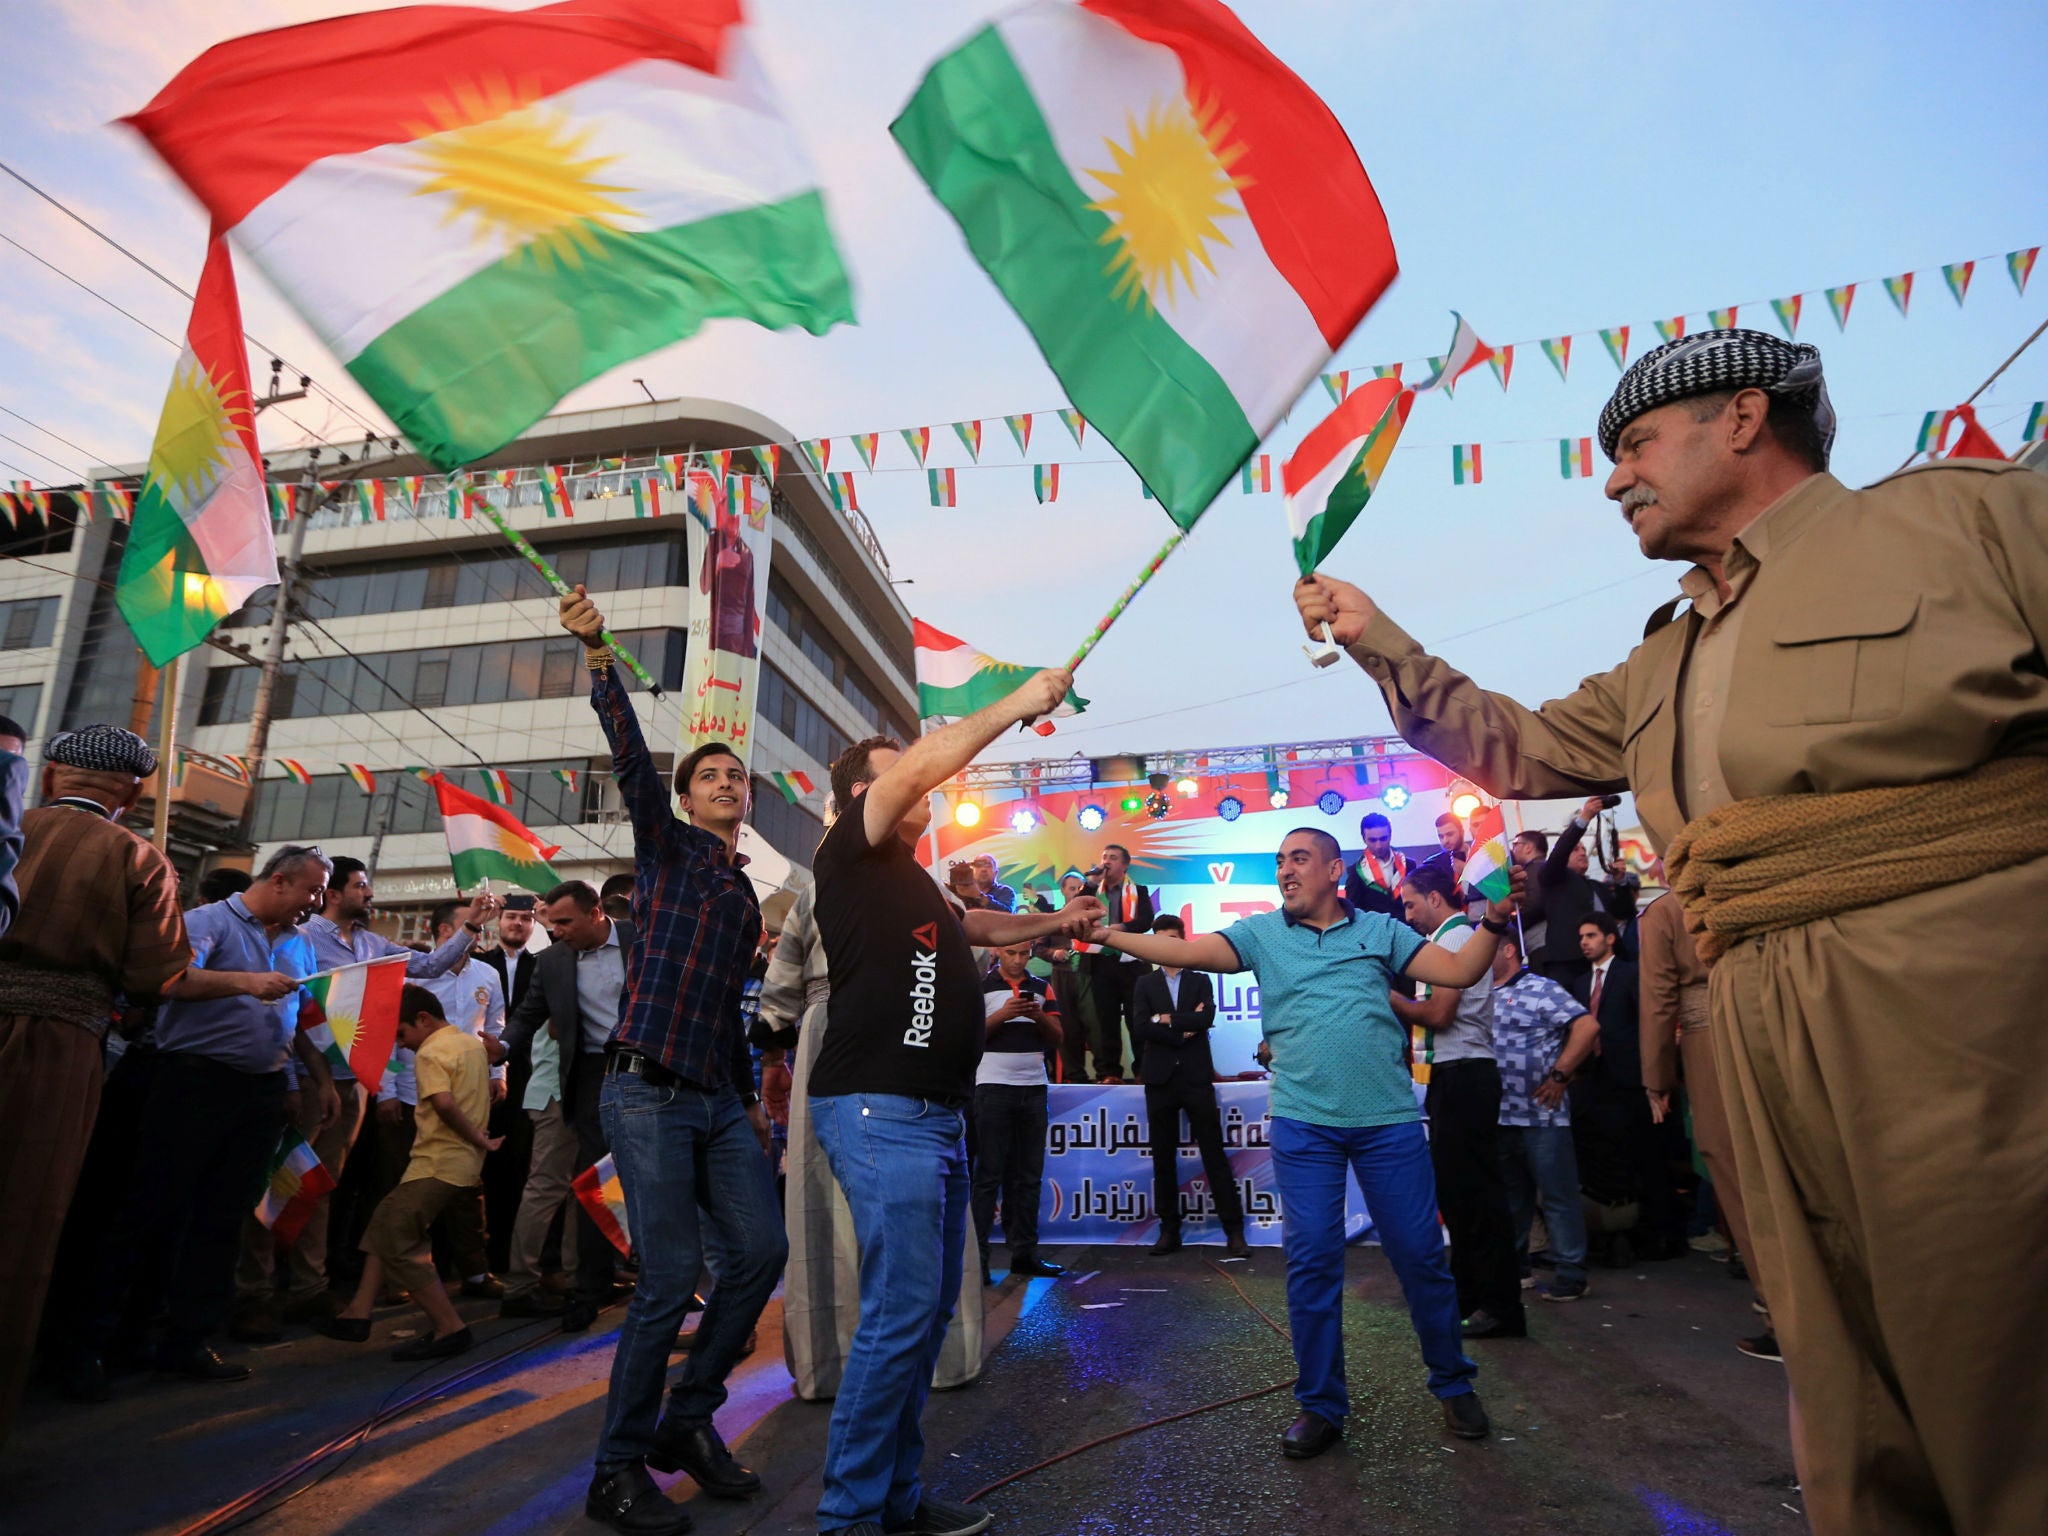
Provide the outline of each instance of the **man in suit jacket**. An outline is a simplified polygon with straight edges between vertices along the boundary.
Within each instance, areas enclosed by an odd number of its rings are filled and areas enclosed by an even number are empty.
[[[506,1094],[492,1106],[489,1133],[503,1139],[498,1150],[487,1158],[484,1176],[489,1252],[493,1270],[507,1277],[508,1296],[517,1256],[512,1240],[531,1170],[535,1124],[528,1100],[530,1060],[523,1054],[506,1062]],[[507,895],[498,916],[497,943],[476,951],[476,958],[497,972],[508,1017],[525,993],[538,957],[525,949],[534,927],[535,897],[531,894]],[[544,1107],[553,1097],[549,1088],[537,1100]]]
[[[1581,952],[1590,969],[1571,989],[1600,1026],[1599,1068],[1586,1094],[1585,1137],[1594,1143],[1582,1161],[1590,1186],[1602,1166],[1625,1166],[1632,1172],[1639,1209],[1637,1258],[1654,1259],[1681,1257],[1687,1251],[1683,1217],[1669,1171],[1670,1134],[1656,1123],[1643,1087],[1640,1036],[1639,972],[1635,963],[1617,957],[1619,930],[1610,913],[1597,909],[1582,917],[1577,930]]]
[[[1182,1247],[1178,1181],[1178,1152],[1181,1113],[1186,1112],[1232,1256],[1247,1256],[1242,1203],[1224,1145],[1208,1034],[1215,1021],[1214,989],[1209,975],[1165,967],[1137,977],[1131,1026],[1134,1040],[1145,1043],[1137,1067],[1144,1086],[1154,1174],[1154,1200],[1161,1232],[1150,1252],[1165,1255]],[[1151,930],[1177,939],[1186,936],[1183,922],[1168,913],[1154,918]]]
[[[478,957],[497,971],[504,991],[508,1012],[519,1007],[539,957],[527,949],[535,923],[536,897],[530,894],[507,895],[498,917],[498,945],[480,952]]]
[[[1126,1021],[1131,1024],[1132,1065],[1137,1067],[1143,1056],[1143,1038],[1136,1030],[1134,1000],[1137,981],[1151,968],[1144,963],[1105,947],[1093,954],[1093,995],[1100,1032],[1096,1053],[1097,1080],[1106,1083],[1123,1082],[1123,1037]],[[1111,931],[1151,933],[1155,910],[1150,891],[1129,878],[1130,854],[1121,844],[1107,844],[1101,856],[1102,883],[1100,897],[1106,909]]]
[[[564,1124],[576,1140],[572,1174],[593,1166],[608,1150],[599,1111],[599,1097],[605,1074],[605,1045],[620,1022],[625,993],[625,960],[634,940],[633,924],[606,917],[594,888],[573,880],[550,891],[541,910],[556,942],[538,957],[529,986],[507,1018],[505,1041],[512,1055],[537,1050],[528,1098],[541,1092],[550,1055],[554,1058],[552,1086]],[[575,1297],[562,1317],[564,1332],[583,1332],[611,1293],[617,1253],[578,1201],[576,1209],[578,1262]]]

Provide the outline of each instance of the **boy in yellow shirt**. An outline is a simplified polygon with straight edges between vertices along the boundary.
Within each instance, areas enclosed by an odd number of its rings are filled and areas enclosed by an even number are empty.
[[[485,1153],[496,1150],[503,1139],[485,1134],[489,1113],[489,1062],[484,1041],[449,1026],[438,998],[424,987],[407,983],[401,995],[398,1043],[415,1052],[418,1095],[415,1139],[403,1180],[375,1209],[361,1244],[367,1262],[355,1298],[337,1317],[314,1324],[326,1336],[352,1342],[368,1341],[369,1317],[387,1272],[395,1286],[408,1290],[434,1327],[432,1332],[394,1348],[391,1358],[401,1361],[433,1360],[461,1354],[474,1344],[471,1333],[451,1303],[433,1265],[428,1229],[442,1210],[462,1189],[480,1184]]]

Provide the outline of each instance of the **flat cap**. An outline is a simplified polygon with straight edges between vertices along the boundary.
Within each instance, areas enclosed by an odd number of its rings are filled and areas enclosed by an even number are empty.
[[[1823,379],[1819,349],[1809,344],[1788,342],[1766,333],[1744,329],[1717,329],[1685,335],[1645,353],[1626,370],[1599,418],[1598,433],[1603,452],[1613,461],[1622,429],[1631,421],[1649,411],[1685,398],[1754,387],[1811,409],[1822,438],[1824,456],[1831,448],[1835,432],[1835,419]]]
[[[503,910],[515,912],[533,912],[536,908],[536,897],[532,894],[509,894],[503,898]]]
[[[45,762],[91,771],[126,774],[145,779],[156,771],[159,759],[144,738],[124,728],[108,724],[95,724],[78,730],[60,733],[48,739],[44,751]]]

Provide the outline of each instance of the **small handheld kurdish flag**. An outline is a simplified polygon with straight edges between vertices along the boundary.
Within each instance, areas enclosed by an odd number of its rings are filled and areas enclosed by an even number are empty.
[[[1465,888],[1484,896],[1489,901],[1505,901],[1511,892],[1511,868],[1503,814],[1496,804],[1479,810],[1470,820],[1471,851],[1468,855],[1464,873]]]
[[[449,783],[437,773],[432,780],[444,826],[456,887],[466,891],[491,878],[504,880],[530,890],[544,890],[558,881],[548,861],[560,848],[545,844],[506,810]]]
[[[265,1190],[255,1209],[255,1218],[271,1231],[277,1243],[292,1247],[321,1197],[336,1188],[336,1181],[296,1128],[287,1126],[271,1159]]]
[[[921,620],[914,620],[915,663],[921,720],[940,723],[969,716],[1013,691],[1040,669],[1000,662]],[[1088,703],[1071,690],[1053,713],[1054,719],[1082,713]]]
[[[119,571],[115,595],[118,608],[145,654],[157,667],[202,643],[220,621],[278,576],[272,528],[252,411],[246,349],[227,243],[216,235],[208,248],[181,357],[177,360]]]
[[[620,1180],[612,1155],[607,1152],[599,1161],[572,1180],[572,1189],[596,1226],[621,1254],[630,1256],[632,1250],[626,1207]]]
[[[1414,392],[1401,389],[1398,379],[1383,378],[1358,387],[1333,412],[1307,434],[1294,454],[1283,464],[1281,477],[1298,568],[1305,577],[1315,572],[1364,509],[1377,486],[1413,404]]]
[[[299,1027],[330,1061],[353,1072],[368,1093],[376,1092],[395,1046],[401,993],[405,984],[407,956],[400,955],[345,967],[308,978],[303,985],[313,1007],[301,1011]]]
[[[208,49],[130,121],[240,247],[257,262],[409,440],[440,469],[468,463],[511,441],[580,383],[728,316],[820,334],[852,316],[848,281],[832,239],[814,173],[765,86],[736,0],[566,0],[522,11],[431,5],[366,12],[253,34]],[[283,79],[301,96],[289,133],[271,132]]]
[[[1074,406],[1130,463],[1182,530],[1189,529],[1391,283],[1398,266],[1384,214],[1357,154],[1331,110],[1218,0],[1029,0],[999,15],[929,70],[890,131],[1035,339]]]

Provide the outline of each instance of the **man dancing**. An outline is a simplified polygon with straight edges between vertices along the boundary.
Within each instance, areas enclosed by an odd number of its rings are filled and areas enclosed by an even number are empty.
[[[1295,589],[1310,634],[1325,623],[1382,691],[1404,738],[1497,796],[1535,798],[1631,790],[1709,963],[1713,1042],[1752,1239],[1798,1408],[1794,1438],[1807,1514],[1822,1536],[2048,1530],[2048,1234],[2047,951],[2021,929],[2048,894],[2048,480],[2015,464],[1962,460],[1923,465],[1856,492],[1826,473],[1835,425],[1816,348],[1745,330],[1708,330],[1653,349],[1629,368],[1599,420],[1600,442],[1616,466],[1606,486],[1647,558],[1692,562],[1680,588],[1624,662],[1535,711],[1481,687],[1423,649],[1356,588],[1316,575]]]
[[[1222,933],[1190,939],[1098,929],[1094,940],[1156,964],[1210,972],[1254,972],[1260,986],[1264,1035],[1272,1051],[1271,1150],[1282,1201],[1291,1333],[1299,1372],[1296,1393],[1302,1412],[1282,1438],[1282,1453],[1293,1460],[1318,1456],[1340,1440],[1348,1407],[1342,1344],[1345,1176],[1353,1171],[1403,1290],[1447,1427],[1460,1438],[1482,1439],[1491,1427],[1473,1386],[1477,1367],[1463,1354],[1458,1299],[1438,1225],[1435,1177],[1404,1053],[1405,1035],[1389,1004],[1389,983],[1401,975],[1437,987],[1471,988],[1486,975],[1514,902],[1491,903],[1477,934],[1453,953],[1381,913],[1358,913],[1342,895],[1346,872],[1339,842],[1324,830],[1305,828],[1288,833],[1275,860],[1282,908],[1241,919]]]
[[[585,1513],[629,1536],[674,1536],[690,1528],[690,1518],[663,1495],[646,1469],[683,1470],[714,1497],[745,1498],[760,1490],[759,1476],[735,1463],[711,1421],[726,1396],[725,1383],[783,1269],[788,1247],[766,1156],[767,1124],[754,1084],[739,1002],[761,931],[760,909],[735,844],[750,801],[748,771],[728,746],[707,743],[682,759],[672,785],[689,820],[677,818],[603,636],[604,620],[581,586],[560,601],[560,623],[585,645],[592,701],[613,751],[613,771],[634,827],[635,909],[646,917],[625,960],[625,1003],[607,1044],[599,1112],[621,1183],[640,1270],[614,1355],[606,1417]],[[656,1422],[671,1349],[703,1266],[706,1219],[715,1227],[721,1270],[667,1416]]]

